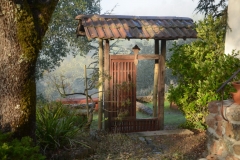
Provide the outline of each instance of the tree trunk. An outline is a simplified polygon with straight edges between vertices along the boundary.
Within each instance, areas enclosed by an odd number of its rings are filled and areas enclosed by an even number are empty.
[[[58,0],[43,0],[39,1],[23,0],[0,0],[0,130],[3,132],[13,132],[15,137],[20,138],[24,136],[29,136],[33,138],[35,137],[36,116],[36,89],[34,73],[35,73],[35,66],[39,51],[41,47],[41,43],[43,36],[47,30],[47,26]]]

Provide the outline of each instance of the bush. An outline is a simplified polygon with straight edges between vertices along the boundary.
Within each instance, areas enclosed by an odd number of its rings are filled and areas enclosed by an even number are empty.
[[[45,157],[39,153],[39,148],[38,146],[34,146],[31,138],[29,137],[24,137],[20,140],[16,139],[12,139],[11,134],[4,134],[0,133],[0,159],[3,160],[9,160],[7,159],[16,160],[41,160],[45,159]]]
[[[223,96],[215,92],[240,66],[240,60],[236,58],[237,53],[232,53],[232,55],[224,55],[224,41],[225,29],[220,27],[221,21],[220,19],[215,19],[210,16],[209,17],[200,22],[196,25],[199,38],[195,41],[189,44],[179,45],[174,44],[172,49],[173,55],[169,61],[167,62],[167,66],[172,69],[174,75],[178,76],[178,86],[170,88],[169,93],[168,100],[176,103],[185,115],[186,121],[185,127],[189,128],[204,129],[206,128],[205,121],[205,117],[208,113],[207,104],[211,101],[216,100],[220,100]],[[228,98],[232,87],[229,85],[225,87],[224,98]]]
[[[54,103],[49,103],[37,108],[37,115],[36,113],[37,125],[36,134],[38,141],[39,144],[43,150],[44,151],[47,149],[54,150],[69,146],[73,143],[72,142],[76,136],[79,132],[81,128],[86,121],[87,120],[82,117],[77,116],[75,112],[60,103],[56,102],[52,102]]]

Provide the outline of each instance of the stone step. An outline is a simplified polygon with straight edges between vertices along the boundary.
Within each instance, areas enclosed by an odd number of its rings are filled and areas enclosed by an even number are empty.
[[[127,135],[134,135],[143,137],[152,136],[167,135],[171,135],[175,134],[180,135],[189,135],[194,134],[193,132],[187,129],[178,129],[174,130],[163,130],[155,131],[151,131],[137,132],[127,133]]]

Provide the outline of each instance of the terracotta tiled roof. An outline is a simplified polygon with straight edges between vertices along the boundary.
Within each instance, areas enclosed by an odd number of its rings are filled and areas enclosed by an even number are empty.
[[[182,39],[191,38],[197,38],[197,33],[194,29],[194,24],[192,19],[184,17],[165,17],[143,16],[135,16],[113,15],[79,15],[74,19],[79,20],[79,24],[77,30],[77,36],[87,36],[88,39],[98,38],[105,39],[116,39],[120,38],[125,39],[167,39],[165,40],[171,39],[175,39],[184,38]]]

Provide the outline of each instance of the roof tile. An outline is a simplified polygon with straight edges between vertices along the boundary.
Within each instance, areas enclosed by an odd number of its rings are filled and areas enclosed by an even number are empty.
[[[164,39],[193,38],[197,38],[197,33],[194,29],[194,24],[192,19],[184,17],[165,17],[143,16],[137,16],[115,15],[79,15],[75,18],[80,21],[77,30],[77,35],[82,36],[84,35],[88,37],[88,39],[98,38],[105,39],[116,39],[121,38],[126,39],[124,38],[133,39]],[[84,28],[85,33],[80,28]]]

